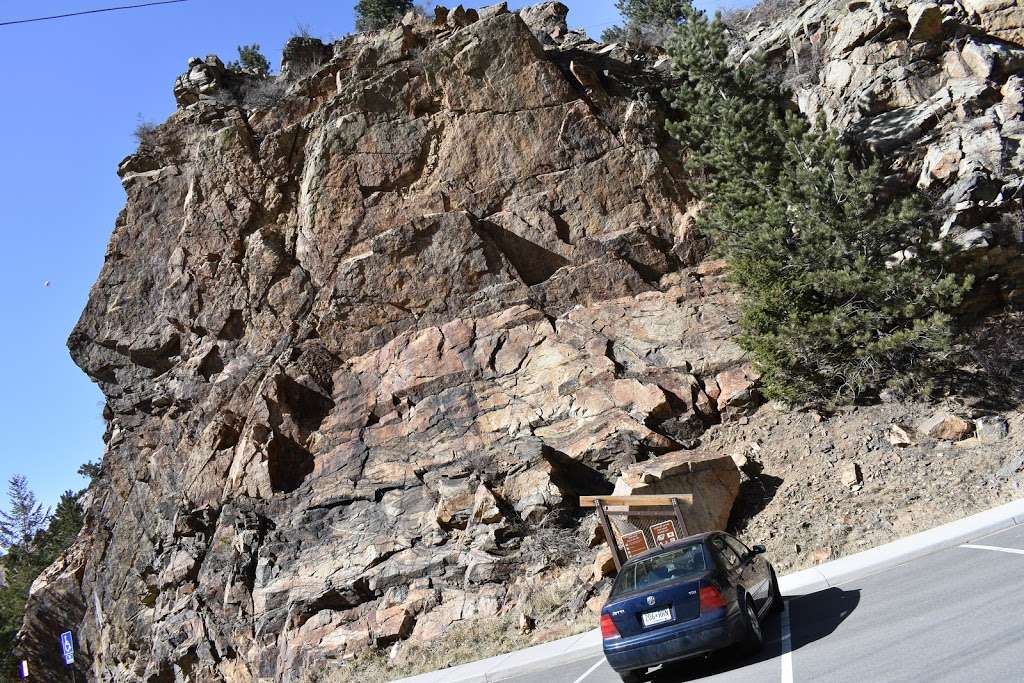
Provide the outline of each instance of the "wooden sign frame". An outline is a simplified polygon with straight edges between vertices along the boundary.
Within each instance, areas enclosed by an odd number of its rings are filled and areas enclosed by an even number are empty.
[[[681,503],[693,504],[694,495],[690,494],[670,495],[580,496],[580,506],[586,508],[595,508],[607,542],[611,550],[617,570],[621,570],[623,563],[634,554],[623,551],[615,537],[614,531],[609,521],[609,516],[614,515],[629,517],[664,518],[673,515],[678,539],[689,535],[683,516]],[[673,512],[650,510],[658,507],[670,507]],[[644,535],[645,531],[641,530],[622,537],[625,544],[626,536],[632,536],[638,533]],[[647,509],[631,511],[630,507],[641,507]],[[645,536],[643,544],[647,545]]]

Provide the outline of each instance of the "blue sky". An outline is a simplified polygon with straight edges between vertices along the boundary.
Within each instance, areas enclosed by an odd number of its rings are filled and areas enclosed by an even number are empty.
[[[189,57],[217,53],[227,62],[239,44],[259,43],[274,65],[284,43],[301,25],[322,38],[340,37],[353,29],[353,3],[336,0],[192,0],[179,4],[0,28],[0,92],[4,92],[0,112],[0,231],[6,256],[0,272],[0,366],[3,382],[0,407],[6,435],[0,441],[0,485],[15,473],[25,475],[41,500],[52,506],[63,490],[82,488],[86,482],[75,474],[80,463],[102,457],[101,393],[71,361],[65,345],[101,265],[106,242],[125,198],[115,173],[118,162],[136,147],[132,133],[139,120],[161,121],[175,109],[171,86]],[[8,0],[0,5],[0,21],[72,12],[125,3],[108,0]],[[571,25],[585,28],[594,36],[619,19],[613,0],[567,0]]]

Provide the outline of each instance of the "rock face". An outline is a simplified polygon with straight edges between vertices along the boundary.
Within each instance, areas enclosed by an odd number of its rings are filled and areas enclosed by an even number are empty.
[[[105,473],[91,491],[85,529],[75,546],[35,587],[20,645],[46,678],[61,675],[46,617],[57,609],[78,634],[81,674],[95,681],[296,681],[362,648],[438,636],[450,623],[513,609],[527,565],[536,573],[565,560],[563,548],[549,549],[530,542],[537,527],[577,534],[577,495],[609,493],[622,470],[659,454],[678,451],[727,411],[747,409],[755,382],[733,340],[734,301],[717,275],[693,269],[704,247],[690,232],[687,195],[661,130],[660,74],[621,48],[606,49],[565,28],[562,9],[552,4],[523,15],[503,11],[444,13],[325,45],[303,37],[286,48],[281,80],[263,82],[227,72],[216,57],[193,61],[174,87],[179,109],[119,170],[128,199],[112,235],[101,274],[68,344],[74,359],[106,394]],[[273,98],[269,106],[248,107],[253,87]],[[735,469],[719,468],[735,496]]]
[[[610,558],[595,551],[576,496],[627,491],[697,493],[696,526],[723,527],[740,484],[733,457],[696,446],[711,425],[740,430],[759,414],[758,376],[734,342],[736,307],[719,262],[699,263],[707,247],[690,228],[695,208],[675,161],[679,152],[662,132],[665,64],[568,29],[564,5],[547,3],[517,14],[500,5],[408,16],[389,29],[332,43],[298,37],[285,48],[280,78],[264,79],[229,71],[216,56],[192,60],[173,86],[179,110],[118,167],[127,196],[85,311],[68,341],[73,358],[106,394],[104,476],[90,489],[84,530],[76,543],[34,586],[19,646],[44,681],[66,675],[53,647],[54,629],[72,626],[79,643],[78,673],[95,682],[299,681],[366,648],[440,637],[452,623],[512,611],[531,582],[547,581],[566,563],[599,580]],[[897,171],[943,196],[947,231],[1013,298],[1021,267],[1009,211],[1020,203],[1024,89],[1019,6],[1012,0],[899,4],[823,0],[750,37],[774,62],[799,61],[799,104],[872,150],[897,156]]]
[[[999,290],[999,297],[1016,301],[1021,295],[1021,203],[1024,198],[1024,53],[1024,9],[1018,0],[972,0],[967,2],[811,0],[776,24],[758,28],[747,35],[750,53],[761,51],[786,74],[801,110],[812,120],[822,115],[828,124],[872,153],[895,159],[896,173],[936,198],[945,216],[941,232],[952,241],[969,265],[990,278],[982,291]]]

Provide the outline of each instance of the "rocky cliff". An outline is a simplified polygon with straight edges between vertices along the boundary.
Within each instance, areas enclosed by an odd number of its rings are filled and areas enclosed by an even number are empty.
[[[749,400],[739,352],[731,340],[730,295],[695,266],[703,246],[688,229],[688,196],[673,164],[674,152],[661,131],[660,72],[623,49],[604,47],[566,30],[564,7],[551,5],[524,13],[456,11],[430,20],[412,16],[392,30],[347,38],[329,46],[304,38],[288,44],[279,81],[269,84],[225,70],[216,57],[193,61],[174,87],[179,109],[118,169],[128,197],[85,311],[68,342],[73,357],[107,395],[104,475],[90,493],[86,530],[70,554],[37,584],[23,643],[25,650],[56,667],[44,612],[55,609],[77,623],[82,673],[101,681],[297,680],[329,658],[404,638],[430,639],[454,621],[508,609],[555,565],[574,562],[573,546],[543,546],[541,530],[575,529],[577,494],[609,492],[621,467],[684,446],[725,410]]]
[[[891,0],[824,0],[805,3],[776,23],[749,28],[744,34],[747,56],[759,52],[783,71],[801,110],[813,120],[820,118],[853,142],[890,163],[895,173],[932,196],[943,215],[942,235],[958,246],[964,260],[989,279],[984,289],[1004,301],[1020,302],[1023,271],[1018,247],[1024,237],[1024,148],[1024,6],[1017,0]]]
[[[86,526],[76,545],[34,586],[21,647],[45,671],[56,672],[54,628],[73,623],[80,643],[78,670],[94,681],[299,681],[366,648],[437,637],[453,623],[515,611],[541,586],[563,580],[577,609],[596,589],[592,525],[576,506],[576,496],[640,487],[672,472],[680,486],[702,493],[687,514],[699,526],[724,526],[741,477],[731,457],[698,442],[711,429],[746,424],[759,404],[755,374],[734,342],[735,300],[690,224],[695,208],[662,127],[666,63],[620,46],[603,46],[566,27],[564,6],[552,3],[513,14],[499,6],[408,17],[391,30],[349,37],[330,45],[300,37],[287,44],[279,78],[267,81],[226,70],[218,58],[193,59],[173,88],[179,107],[118,169],[128,198],[86,308],[68,343],[72,356],[107,395],[104,473],[88,493]],[[829,44],[825,76],[802,91],[800,104],[883,150],[887,123],[926,120],[895,139],[905,172],[970,194],[950,204],[950,225],[983,232],[985,254],[1010,242],[981,224],[1001,220],[1019,185],[1020,81],[1012,13],[989,35],[981,18],[942,19],[920,43],[908,9],[813,2],[780,29],[751,37],[775,57]],[[985,46],[994,46],[986,75],[951,76]],[[974,129],[998,133],[1001,167],[979,142]],[[871,106],[849,108],[865,92]]]

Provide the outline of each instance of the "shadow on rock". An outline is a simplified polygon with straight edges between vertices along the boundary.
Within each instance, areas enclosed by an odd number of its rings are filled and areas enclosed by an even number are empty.
[[[795,652],[806,645],[829,636],[856,608],[860,600],[860,590],[847,591],[837,588],[831,588],[814,593],[788,599],[791,633],[791,651]],[[741,669],[778,657],[782,654],[782,640],[781,615],[776,614],[767,618],[764,624],[765,645],[760,652],[753,655],[742,655],[732,648],[701,657],[665,666],[651,672],[645,680],[650,683],[682,683]]]

